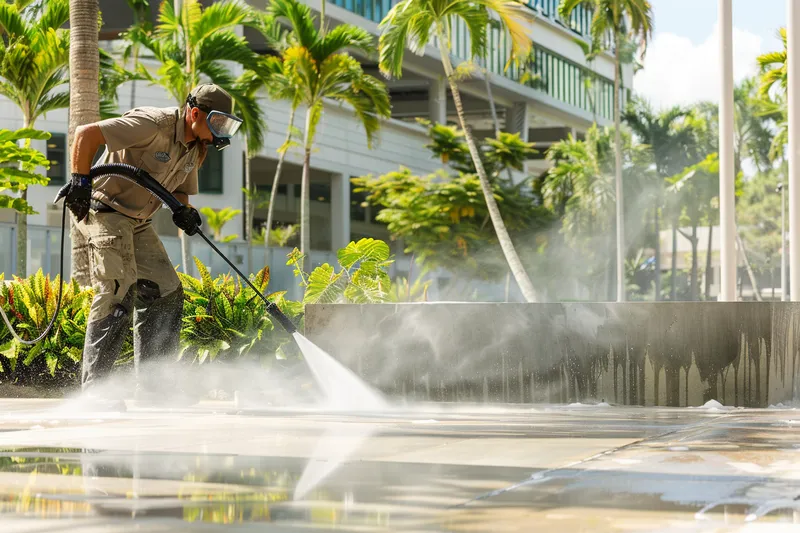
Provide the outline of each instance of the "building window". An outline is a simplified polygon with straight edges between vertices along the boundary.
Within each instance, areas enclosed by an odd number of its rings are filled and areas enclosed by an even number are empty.
[[[62,133],[52,133],[50,138],[47,142],[46,156],[50,163],[50,167],[47,172],[47,177],[50,178],[49,185],[63,185],[66,181],[66,135]]]
[[[322,203],[331,203],[331,185],[324,183],[311,183],[309,192],[310,200]]]
[[[198,178],[200,193],[208,193],[217,194],[223,192],[223,153],[215,149],[209,149],[205,160],[199,171]]]

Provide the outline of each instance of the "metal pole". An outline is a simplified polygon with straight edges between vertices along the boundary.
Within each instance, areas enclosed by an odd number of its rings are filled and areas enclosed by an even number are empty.
[[[781,194],[781,245],[780,288],[781,301],[786,301],[786,244],[785,221],[785,190],[784,183],[780,182],[778,186],[778,190]]]
[[[800,53],[800,8],[795,0],[787,0],[788,8],[787,48],[788,76],[788,176],[786,183],[789,194],[789,285],[791,301],[800,301],[800,186],[797,186],[797,176],[800,152],[800,107],[795,89],[800,88],[800,66],[798,53]]]
[[[720,167],[720,215],[721,237],[721,274],[720,301],[736,301],[736,277],[737,255],[735,245],[734,161],[733,53],[732,38],[732,0],[719,0],[720,52],[720,60],[722,68],[721,90],[719,111],[720,123],[719,131]]]

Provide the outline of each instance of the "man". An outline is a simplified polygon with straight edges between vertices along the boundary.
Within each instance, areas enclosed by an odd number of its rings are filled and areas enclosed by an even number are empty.
[[[198,193],[198,171],[210,143],[220,150],[226,147],[242,121],[233,115],[233,100],[227,92],[212,83],[195,87],[183,108],[137,108],[119,117],[79,127],[76,131],[71,154],[72,177],[65,201],[73,216],[72,239],[76,278],[90,282],[95,291],[88,320],[82,366],[82,389],[90,399],[115,409],[125,407],[121,401],[104,400],[95,387],[109,373],[120,352],[133,319],[138,398],[156,398],[155,376],[138,375],[142,364],[175,355],[178,351],[183,299],[181,283],[167,254],[151,223],[152,217],[161,205],[160,201],[144,188],[120,176],[100,176],[93,184],[88,176],[94,155],[103,143],[106,149],[100,163],[123,163],[144,169],[185,206],[172,216],[174,223],[188,235],[194,235],[202,223],[199,213],[189,205],[189,196]]]

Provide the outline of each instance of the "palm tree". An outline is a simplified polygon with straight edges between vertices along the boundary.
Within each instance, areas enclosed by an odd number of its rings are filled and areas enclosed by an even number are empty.
[[[133,14],[133,27],[141,27],[144,31],[148,31],[150,24],[148,19],[149,11],[149,0],[126,0],[127,3]],[[137,43],[129,43],[123,54],[123,60],[127,65],[128,59],[132,60],[134,70],[138,64],[140,47]],[[131,82],[130,106],[131,109],[135,108],[136,96],[136,79]]]
[[[567,21],[576,7],[582,4],[593,9],[593,16],[591,26],[592,48],[597,51],[606,48],[606,38],[610,33],[613,39],[615,64],[614,100],[614,113],[616,160],[615,184],[617,204],[616,212],[617,240],[617,299],[622,302],[625,297],[625,280],[624,276],[625,258],[623,203],[621,132],[620,93],[623,46],[625,41],[639,41],[644,52],[651,36],[653,27],[651,6],[649,0],[562,0],[559,9],[559,15]]]
[[[222,238],[222,230],[225,225],[243,212],[241,210],[228,207],[220,209],[215,209],[208,207],[201,207],[200,212],[206,217],[206,221],[213,232],[215,241],[226,242],[238,238],[238,235],[231,235],[226,238]]]
[[[783,45],[783,50],[763,54],[758,56],[757,60],[761,70],[761,82],[759,88],[760,97],[768,97],[771,90],[776,84],[780,85],[782,92],[786,92],[788,84],[788,67],[787,63],[788,49],[787,32],[785,27],[780,29],[779,32]]]
[[[285,141],[277,150],[279,155],[267,208],[268,208],[264,244],[268,250],[278,187],[286,155],[289,149],[294,145],[292,139],[295,133],[294,123],[297,110],[301,102],[301,93],[299,89],[292,81],[291,72],[287,72],[287,65],[281,61],[272,61],[265,64],[264,77],[269,80],[265,85],[271,99],[289,101],[290,105],[289,118]],[[282,25],[277,23],[272,15],[265,15],[259,21],[259,29],[272,50],[281,53],[285,51],[290,45],[291,32],[285,31]],[[256,192],[248,186],[249,191],[247,195],[251,202],[257,197]],[[248,223],[248,227],[252,227],[252,216]]]
[[[631,129],[652,151],[658,181],[650,189],[653,206],[653,216],[655,237],[655,266],[656,282],[655,290],[656,300],[660,299],[661,291],[660,232],[660,212],[664,205],[664,183],[667,178],[674,175],[689,164],[685,159],[685,151],[681,149],[683,132],[675,128],[678,122],[687,115],[688,111],[677,106],[656,114],[648,102],[635,98],[628,106],[623,118]],[[677,226],[673,223],[673,233],[677,232]],[[675,277],[673,272],[672,283],[674,287]],[[673,249],[673,257],[678,252]]]
[[[301,254],[310,253],[310,215],[309,210],[310,160],[316,129],[323,114],[325,100],[333,100],[350,105],[365,129],[368,145],[371,149],[382,118],[390,118],[391,112],[387,88],[379,80],[363,72],[360,62],[345,51],[350,48],[367,53],[374,48],[372,36],[367,30],[349,25],[339,25],[323,36],[315,27],[310,8],[296,0],[272,0],[267,11],[277,19],[286,19],[293,30],[289,47],[278,57],[272,56],[266,60],[272,64],[270,72],[281,72],[298,92],[298,101],[307,107],[303,146],[304,156],[301,192]]]
[[[39,7],[4,3],[0,4],[0,28],[4,34],[0,48],[0,93],[18,106],[22,113],[24,128],[34,128],[37,118],[52,110],[69,107],[69,93],[59,88],[68,82],[67,69],[69,62],[69,35],[67,30],[60,28],[69,21],[69,0],[54,0],[46,4],[45,11],[37,16],[30,11]],[[27,272],[27,214],[21,211],[17,215],[17,247],[16,274],[24,277]],[[27,203],[27,190],[23,189],[20,194],[22,201]]]
[[[223,0],[203,9],[198,0],[183,0],[179,6],[171,0],[163,0],[160,6],[158,24],[152,29],[142,26],[134,26],[123,36],[131,43],[147,49],[161,65],[155,76],[140,65],[139,72],[152,83],[160,85],[169,92],[179,107],[183,107],[186,98],[192,88],[204,81],[215,83],[230,93],[235,102],[236,113],[244,120],[242,128],[247,137],[248,152],[255,153],[254,147],[263,146],[265,122],[254,96],[246,90],[250,85],[235,78],[224,62],[237,63],[251,70],[259,71],[259,57],[250,48],[245,38],[236,34],[235,29],[242,25],[258,27],[258,19],[245,3],[234,0]],[[183,272],[188,272],[191,267],[188,244],[185,235],[181,232]]]
[[[525,299],[530,302],[536,301],[536,292],[523,266],[503,220],[498,206],[492,192],[492,186],[481,160],[473,135],[467,125],[458,84],[458,75],[454,69],[450,58],[452,26],[463,21],[469,32],[471,58],[484,57],[487,45],[486,38],[492,11],[498,16],[501,26],[510,34],[512,46],[510,60],[520,61],[529,56],[531,41],[525,30],[524,19],[532,17],[532,13],[518,2],[507,0],[464,0],[457,2],[446,0],[402,0],[394,6],[381,23],[382,30],[379,46],[381,71],[388,75],[401,76],[406,44],[415,53],[422,54],[429,41],[434,38],[438,45],[443,66],[450,88],[461,126],[465,132],[470,154],[478,174],[490,217],[506,260]]]
[[[562,226],[567,244],[587,258],[591,259],[589,275],[596,279],[591,284],[595,289],[600,286],[598,277],[610,268],[596,269],[595,261],[605,261],[612,239],[611,230],[613,226],[615,195],[612,174],[610,131],[593,126],[587,133],[585,141],[577,140],[570,134],[567,139],[554,144],[547,152],[547,159],[553,163],[542,186],[541,191],[545,206],[557,212],[563,209]]]

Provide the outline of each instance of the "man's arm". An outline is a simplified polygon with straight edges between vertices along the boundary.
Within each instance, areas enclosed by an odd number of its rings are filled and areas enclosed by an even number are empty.
[[[87,175],[89,174],[94,156],[100,147],[107,143],[99,126],[96,123],[87,125],[80,126],[76,129],[73,141],[71,157],[71,167],[72,173],[77,173]]]
[[[173,195],[181,204],[189,206],[189,195],[185,193],[175,191]]]

